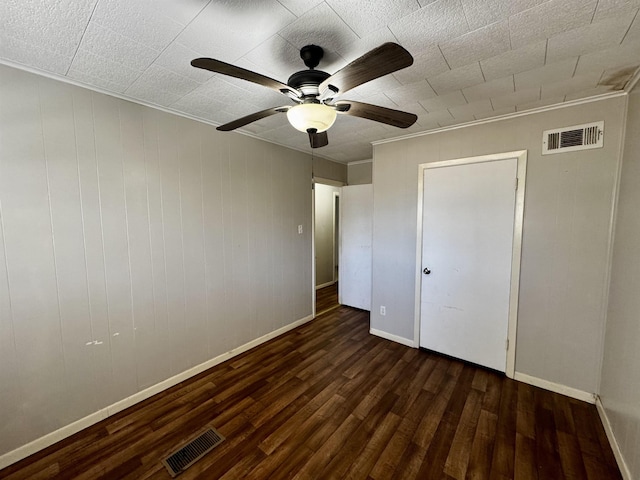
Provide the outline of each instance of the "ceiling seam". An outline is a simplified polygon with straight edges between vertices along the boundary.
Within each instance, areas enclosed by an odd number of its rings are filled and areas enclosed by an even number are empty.
[[[487,82],[487,80],[486,78],[480,61],[477,62],[482,76],[485,83]]]
[[[149,69],[162,55],[170,46],[176,43],[181,45],[177,39],[191,24],[209,5],[214,0],[209,0],[180,30],[164,47],[158,51],[158,55],[155,58],[125,90],[125,92],[129,90]],[[194,80],[169,69],[165,69],[186,79]],[[172,93],[161,89],[157,89],[166,93]],[[190,93],[199,87],[196,87],[187,93]],[[164,68],[158,64],[157,67]],[[201,84],[207,83],[206,81]]]
[[[439,43],[436,44],[436,45],[445,63],[451,72],[452,69],[446,57],[442,51],[441,47]]]
[[[361,40],[364,37],[362,37],[352,28],[350,24],[345,21],[342,17],[329,3],[325,1],[326,2],[322,2],[325,3],[331,11],[333,11],[336,16],[353,32],[356,37]]]
[[[100,0],[97,0],[90,14],[86,24],[74,53],[71,58],[71,61],[64,74],[66,76],[69,72],[74,62],[83,40],[90,23],[97,8],[98,4]]]
[[[279,0],[276,1],[285,9],[295,17],[296,17],[296,19],[300,18],[304,13],[303,14],[299,16],[297,15],[285,5]],[[314,8],[316,7],[311,7]]]
[[[634,23],[638,18],[638,12],[640,12],[640,9],[637,9],[633,19],[629,25],[619,44],[620,46],[623,43],[630,31]]]
[[[600,0],[596,0],[596,4],[594,9],[590,23],[591,24],[593,23],[598,9]]]

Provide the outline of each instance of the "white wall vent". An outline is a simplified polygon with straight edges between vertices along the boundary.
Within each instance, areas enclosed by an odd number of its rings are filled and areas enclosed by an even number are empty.
[[[598,148],[603,148],[604,121],[587,124],[543,131],[543,155]]]

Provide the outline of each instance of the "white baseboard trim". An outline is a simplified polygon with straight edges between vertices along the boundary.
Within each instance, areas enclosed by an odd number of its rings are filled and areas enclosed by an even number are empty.
[[[375,329],[370,329],[370,334],[404,345],[413,348],[417,348],[417,346],[413,340],[391,334],[390,333]]]
[[[333,285],[337,282],[335,281],[331,281],[320,285],[318,285],[314,288],[317,290]]]
[[[314,316],[310,315],[303,318],[229,351],[134,394],[113,404],[103,408],[59,429],[54,431],[0,456],[0,470],[78,432],[107,418],[127,408],[190,378],[204,371],[285,333],[312,320]]]
[[[622,476],[624,480],[633,480],[631,473],[625,461],[621,450],[615,436],[609,419],[603,404],[599,396],[596,395],[595,404],[613,452]]]
[[[519,372],[515,372],[514,379],[538,387],[573,398],[579,400],[584,401],[591,404],[595,404],[595,394],[589,393],[584,391],[546,380],[535,377]]]
[[[0,470],[39,451],[82,430],[103,420],[109,416],[106,408],[103,408],[76,421],[41,437],[12,451],[6,453],[0,457]]]

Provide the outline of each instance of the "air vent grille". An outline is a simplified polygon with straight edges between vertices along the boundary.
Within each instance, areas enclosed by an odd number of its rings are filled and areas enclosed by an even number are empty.
[[[209,428],[166,458],[162,462],[171,476],[174,477],[192,465],[219,444],[226,438],[214,429]]]
[[[543,154],[551,154],[572,151],[599,148],[603,147],[604,121],[559,129],[543,131]]]

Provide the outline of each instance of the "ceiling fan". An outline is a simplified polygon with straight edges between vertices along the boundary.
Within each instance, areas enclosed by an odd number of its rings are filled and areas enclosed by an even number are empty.
[[[407,128],[415,123],[418,117],[414,114],[361,102],[346,100],[336,100],[336,98],[351,89],[370,81],[409,66],[413,63],[413,58],[409,52],[398,44],[389,42],[381,45],[353,61],[332,75],[315,69],[324,55],[323,49],[315,45],[307,45],[300,50],[300,55],[308,69],[291,74],[286,84],[252,71],[217,60],[209,58],[198,58],[191,61],[192,66],[241,79],[261,85],[276,91],[288,97],[295,105],[280,106],[260,111],[217,127],[221,131],[230,131],[266,117],[279,113],[286,113],[289,121],[295,129],[308,133],[311,148],[318,148],[328,145],[327,130],[332,126],[338,114],[344,114],[372,120],[401,128]]]

